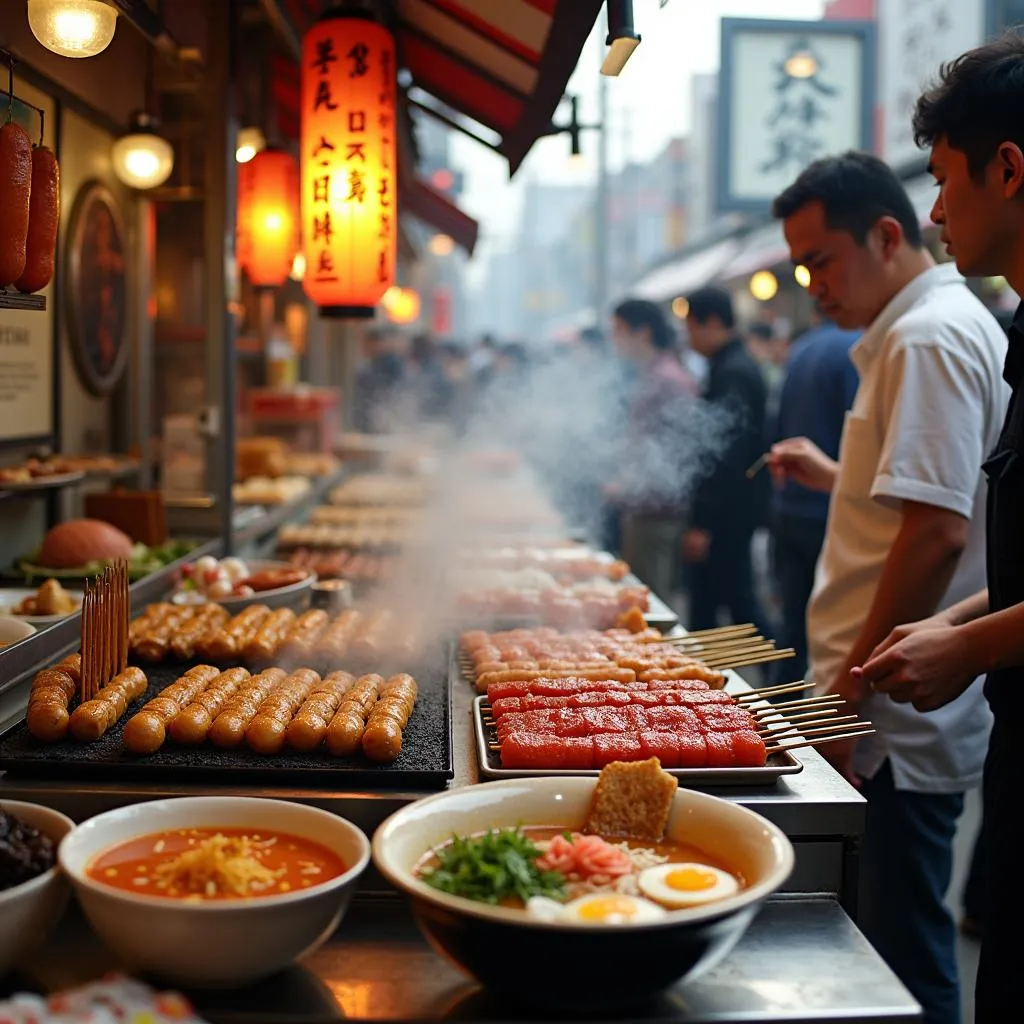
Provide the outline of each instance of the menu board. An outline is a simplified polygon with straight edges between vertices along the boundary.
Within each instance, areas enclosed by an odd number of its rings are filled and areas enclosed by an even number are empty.
[[[47,311],[0,308],[0,442],[43,439],[53,434],[53,282],[40,292],[47,300]],[[22,82],[17,82],[13,111],[14,119],[28,132],[34,143],[38,142],[40,126],[39,113],[27,104],[42,108],[46,115],[46,143],[52,147],[53,105],[47,96]],[[27,103],[18,102],[21,96]]]
[[[49,314],[44,312],[0,309],[0,441],[41,438],[52,434],[52,322]]]

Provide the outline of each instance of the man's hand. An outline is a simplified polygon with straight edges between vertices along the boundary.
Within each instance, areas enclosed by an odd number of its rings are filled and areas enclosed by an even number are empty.
[[[792,481],[812,490],[824,493],[831,492],[838,474],[838,464],[806,437],[797,437],[782,441],[772,446],[769,456],[769,466],[776,484]]]
[[[909,633],[872,657],[862,668],[853,670],[854,675],[877,692],[887,694],[897,703],[912,703],[916,710],[926,712],[942,707],[962,694],[982,670],[975,662],[964,628],[945,625],[938,625],[927,629],[919,629]]]
[[[947,610],[921,620],[901,625],[892,630],[888,637],[871,652],[870,660],[875,659],[901,641],[912,635],[921,632],[937,629],[947,628],[953,625]]]
[[[711,534],[701,529],[692,528],[683,535],[682,542],[682,551],[684,559],[690,563],[698,563],[706,561],[710,552],[711,540]]]

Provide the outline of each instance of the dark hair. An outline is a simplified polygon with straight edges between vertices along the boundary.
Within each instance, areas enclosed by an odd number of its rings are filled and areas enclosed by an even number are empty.
[[[812,202],[820,202],[824,208],[826,222],[830,228],[848,232],[859,245],[863,245],[869,232],[881,217],[890,216],[900,223],[909,246],[920,250],[924,244],[920,224],[914,208],[901,183],[889,166],[871,154],[851,151],[841,155],[824,158],[809,165],[790,186],[773,201],[772,214],[776,219],[785,220]]]
[[[688,305],[688,317],[692,317],[696,322],[703,325],[713,317],[717,317],[725,328],[732,329],[735,325],[735,317],[731,295],[727,291],[715,287],[707,286],[696,291],[687,297]]]
[[[659,350],[670,350],[674,344],[674,337],[666,317],[660,308],[652,302],[640,299],[625,299],[614,308],[613,315],[625,322],[633,331],[647,327],[653,346]]]
[[[769,323],[762,321],[757,321],[750,325],[749,330],[749,334],[753,337],[763,341],[770,341],[774,339],[775,333],[773,326]]]
[[[1021,120],[1021,111],[1024,106],[1024,32],[1012,29],[994,40],[967,52],[941,67],[938,81],[918,99],[913,118],[913,130],[916,143],[922,148],[944,138],[949,146],[965,154],[971,175],[978,179],[1002,142],[1011,141],[1024,149],[1024,127]]]

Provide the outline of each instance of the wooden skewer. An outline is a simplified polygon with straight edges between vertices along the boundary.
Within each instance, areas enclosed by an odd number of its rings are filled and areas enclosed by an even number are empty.
[[[766,644],[774,646],[774,640],[766,639],[761,635],[754,636],[732,637],[720,641],[701,643],[689,646],[675,645],[679,650],[679,654],[697,657],[705,654],[709,655],[743,646],[752,646],[758,644]]]
[[[843,725],[857,721],[857,715],[838,715],[833,712],[833,717],[821,717],[798,723],[790,723],[784,722],[767,724],[758,730],[762,735],[777,736],[793,732],[797,732],[803,735],[813,731],[817,726],[828,727]],[[860,722],[858,727],[863,726],[864,722]]]
[[[808,731],[806,727],[794,725],[787,728],[771,730],[758,730],[765,742],[797,738],[795,737],[806,735]],[[855,720],[857,716],[841,716],[826,723],[830,726],[843,724],[846,729],[851,727],[848,723],[851,719]],[[856,728],[863,728],[866,723],[862,721],[856,724]]]
[[[766,653],[758,656],[753,656],[738,660],[719,663],[710,667],[721,669],[735,669],[773,662],[795,657],[796,651],[790,648]]]
[[[843,698],[835,696],[827,696],[822,698],[816,698],[804,701],[797,701],[776,705],[768,705],[753,712],[757,717],[764,719],[775,717],[788,717],[790,712],[797,711],[823,709],[831,707],[841,707],[846,703]]]
[[[689,640],[700,637],[708,637],[745,630],[756,632],[756,628],[753,623],[744,623],[727,626],[711,628],[703,630],[687,632],[684,636],[675,638],[670,638],[665,642],[672,642],[678,640]]]
[[[695,638],[688,636],[666,639],[664,643],[676,647],[685,648],[706,649],[716,646],[754,639],[765,639],[754,629],[750,629],[708,638]]]
[[[722,649],[717,649],[700,658],[705,663],[742,654],[746,651],[775,650],[775,646],[773,642],[758,639]]]
[[[848,731],[852,731],[866,727],[871,724],[861,721],[850,724],[842,725],[835,725],[831,723],[822,727],[810,728],[805,727],[800,730],[800,735],[804,737],[813,737],[826,734],[839,736]]]
[[[835,736],[822,737],[809,740],[803,739],[796,742],[785,742],[776,746],[766,748],[766,754],[772,754],[805,747],[815,747],[828,744],[840,739],[851,739],[875,734],[874,728],[866,728],[861,731]]]
[[[742,704],[759,702],[775,696],[782,696],[789,693],[804,691],[811,686],[805,681],[801,680],[796,682],[763,689],[742,691],[734,696],[735,703]]]

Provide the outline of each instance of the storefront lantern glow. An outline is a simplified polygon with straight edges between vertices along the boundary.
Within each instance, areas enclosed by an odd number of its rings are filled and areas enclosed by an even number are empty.
[[[337,317],[368,317],[394,282],[397,245],[396,65],[394,39],[384,27],[369,19],[365,11],[342,10],[328,13],[310,29],[303,40],[301,104],[302,237],[307,269],[303,282],[308,297],[320,307],[322,315]]]
[[[236,252],[237,264],[244,270],[255,287],[280,287],[289,278],[300,243],[298,201],[299,180],[298,166],[292,155],[280,149],[268,148],[258,153],[249,162],[238,165],[238,198]]]

